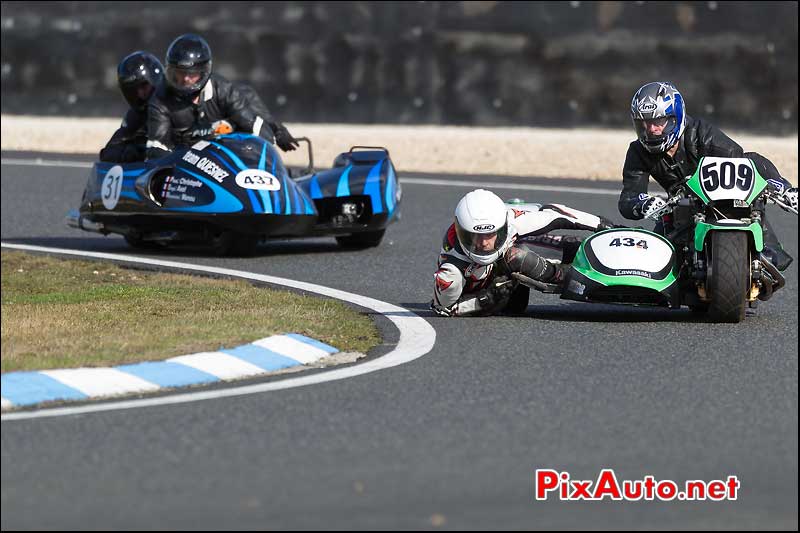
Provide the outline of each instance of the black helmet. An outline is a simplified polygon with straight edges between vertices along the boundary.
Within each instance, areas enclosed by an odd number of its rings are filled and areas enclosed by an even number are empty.
[[[211,75],[212,63],[212,57],[209,45],[202,37],[194,34],[184,34],[175,39],[169,47],[166,56],[166,81],[171,90],[184,97],[192,97],[202,90]],[[183,77],[189,74],[199,75],[196,81],[185,84]]]
[[[153,89],[162,82],[164,77],[164,69],[159,60],[152,54],[142,51],[136,51],[123,59],[119,64],[117,70],[118,85],[125,99],[131,107],[141,109],[145,106],[152,90],[148,91],[146,97],[140,89],[145,84],[149,84]]]

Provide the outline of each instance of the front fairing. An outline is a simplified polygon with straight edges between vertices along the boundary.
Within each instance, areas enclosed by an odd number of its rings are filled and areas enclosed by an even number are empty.
[[[209,141],[201,141],[158,160],[130,164],[95,163],[84,196],[82,211],[109,215],[167,213],[304,215],[317,216],[313,201],[290,177],[275,147],[259,137],[246,134],[231,134],[217,137]]]

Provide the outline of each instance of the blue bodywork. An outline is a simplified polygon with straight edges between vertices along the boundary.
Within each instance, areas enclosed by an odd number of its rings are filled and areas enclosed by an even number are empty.
[[[299,236],[319,234],[341,235],[380,230],[398,217],[401,192],[394,167],[386,149],[344,152],[337,157],[334,168],[293,179],[284,165],[277,149],[262,138],[248,134],[235,133],[220,136],[179,149],[164,158],[147,162],[120,164],[99,162],[93,166],[79,214],[86,220],[104,225],[105,231],[124,234],[153,232],[174,229],[188,231],[204,226],[266,236]],[[121,174],[121,187],[117,191],[114,179]]]

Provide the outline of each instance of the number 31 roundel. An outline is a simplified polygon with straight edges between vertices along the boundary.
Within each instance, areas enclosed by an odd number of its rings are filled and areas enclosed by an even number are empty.
[[[115,165],[108,170],[102,182],[100,193],[104,207],[109,210],[113,210],[116,206],[119,200],[123,182],[123,169],[120,165]]]

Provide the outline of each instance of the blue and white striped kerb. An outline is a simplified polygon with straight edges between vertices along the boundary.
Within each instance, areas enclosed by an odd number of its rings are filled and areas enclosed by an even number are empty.
[[[231,349],[180,356],[158,362],[146,362],[109,368],[85,368],[52,370],[33,372],[12,372],[1,376],[2,409],[18,406],[28,406],[47,401],[62,400],[76,400],[154,391],[164,388],[203,384],[249,377],[295,366],[308,364],[338,352],[336,348],[302,335],[289,333],[266,338]]]

